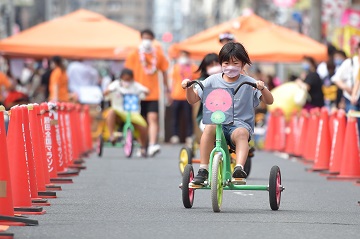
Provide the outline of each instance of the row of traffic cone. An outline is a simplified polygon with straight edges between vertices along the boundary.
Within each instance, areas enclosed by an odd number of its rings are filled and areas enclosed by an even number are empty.
[[[62,188],[54,183],[72,183],[72,179],[67,177],[79,175],[79,169],[85,169],[81,157],[92,150],[89,107],[66,103],[42,103],[41,105],[33,104],[12,107],[10,111],[6,112],[4,107],[0,106],[0,152],[0,226],[6,225],[11,226],[38,225],[38,221],[17,215],[40,215],[46,213],[42,206],[51,206],[46,198],[57,198],[56,191]],[[5,128],[4,113],[9,113],[10,119],[7,134]]]
[[[293,113],[286,125],[282,123],[285,119],[284,115],[279,108],[269,115],[267,134],[265,138],[265,150],[285,152],[290,155],[302,158],[305,162],[313,165],[308,171],[322,172],[322,175],[326,175],[328,180],[356,180],[360,179],[359,139],[357,121],[353,114],[349,113],[348,118],[343,110],[338,110],[329,115],[327,107],[310,109],[310,111],[303,109],[300,113],[296,112]],[[282,139],[285,138],[285,143]]]

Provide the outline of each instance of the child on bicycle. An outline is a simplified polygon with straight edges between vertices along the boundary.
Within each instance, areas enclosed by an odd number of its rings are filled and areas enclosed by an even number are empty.
[[[228,144],[236,149],[236,165],[232,177],[235,179],[245,179],[247,175],[244,170],[244,166],[247,158],[249,147],[248,143],[254,130],[254,108],[258,106],[261,100],[267,104],[273,104],[273,96],[262,81],[258,81],[246,75],[241,74],[245,65],[252,65],[247,52],[243,45],[239,43],[230,42],[223,46],[219,53],[219,62],[222,68],[222,73],[215,74],[210,76],[202,82],[204,87],[221,88],[232,88],[235,90],[238,85],[243,82],[251,82],[257,85],[256,89],[248,85],[243,85],[234,97],[234,123],[230,125],[223,125],[223,132]],[[206,125],[200,141],[200,167],[197,176],[196,175],[191,183],[201,185],[208,177],[208,166],[210,154],[214,146],[216,125]],[[203,93],[200,87],[196,86],[193,88],[187,88],[188,78],[182,81],[182,86],[186,91],[187,100],[191,105],[202,99]]]
[[[110,134],[109,141],[114,144],[118,140],[114,133],[116,123],[120,124],[121,122],[125,122],[127,113],[123,108],[124,102],[123,95],[130,94],[137,95],[140,99],[145,98],[146,94],[150,91],[144,86],[139,83],[134,81],[134,75],[132,70],[124,68],[120,75],[120,80],[118,79],[110,83],[104,93],[106,97],[110,98],[111,106],[107,113],[106,118],[106,124],[108,128]],[[139,135],[138,140],[141,146],[141,152],[137,155],[146,157],[146,147],[148,131],[147,126],[145,119],[141,116],[140,111],[140,105],[137,111],[131,111],[131,121]]]

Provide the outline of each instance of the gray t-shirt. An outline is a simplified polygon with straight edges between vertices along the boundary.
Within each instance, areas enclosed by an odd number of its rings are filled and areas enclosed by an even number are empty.
[[[253,88],[252,86],[246,85],[242,85],[239,90],[234,97],[234,125],[238,127],[243,127],[247,129],[252,136],[254,129],[255,114],[254,108],[258,106],[260,102],[260,98],[262,95],[261,91]],[[240,83],[245,82],[251,82],[255,84],[256,80],[248,76],[244,75],[240,75],[237,81],[230,83],[225,81],[222,77],[222,73],[218,73],[210,76],[203,81],[202,82],[205,88],[207,87],[218,88],[231,88],[235,90]],[[203,96],[203,92],[199,86],[195,84],[195,89],[196,89],[201,100]]]

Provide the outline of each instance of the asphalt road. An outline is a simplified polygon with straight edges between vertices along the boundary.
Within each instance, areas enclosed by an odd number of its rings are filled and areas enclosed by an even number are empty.
[[[87,169],[82,171],[79,176],[73,178],[74,184],[62,185],[63,191],[57,192],[58,198],[50,200],[52,205],[46,208],[47,214],[29,217],[39,220],[39,226],[27,227],[11,227],[8,231],[14,233],[16,239],[35,238],[49,238],[53,239],[78,238],[217,238],[360,238],[360,207],[357,202],[360,198],[360,187],[350,182],[331,182],[315,173],[309,173],[304,170],[307,166],[298,161],[286,159],[270,153],[256,151],[253,160],[252,171],[247,184],[267,184],[271,166],[276,164],[281,168],[283,185],[285,186],[279,211],[271,211],[269,204],[268,191],[224,191],[222,211],[218,213],[212,212],[210,190],[196,190],[193,209],[183,208],[179,186],[181,179],[177,163],[180,146],[164,145],[161,153],[154,158],[143,159],[135,158],[129,160],[124,158],[122,150],[117,148],[106,148],[102,159],[93,154],[86,161]],[[199,165],[195,165],[196,171]]]

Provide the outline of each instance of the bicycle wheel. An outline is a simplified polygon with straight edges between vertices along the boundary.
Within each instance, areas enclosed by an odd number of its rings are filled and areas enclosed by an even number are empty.
[[[193,180],[194,176],[194,173],[193,168],[191,164],[187,164],[185,167],[182,180],[182,196],[183,204],[185,208],[191,208],[193,204],[194,198],[195,190],[191,188],[189,188],[189,183]]]
[[[211,194],[213,211],[216,212],[220,212],[220,209],[222,204],[223,188],[223,184],[222,179],[223,181],[222,174],[223,164],[222,155],[220,154],[215,154],[213,161],[212,168],[211,189]]]
[[[125,156],[128,158],[130,158],[132,155],[134,145],[133,134],[132,130],[129,127],[126,132],[125,138],[124,149]]]
[[[269,198],[270,206],[272,210],[278,210],[280,206],[281,195],[282,189],[280,188],[281,184],[281,174],[280,170],[278,166],[273,166],[271,169],[269,179]]]
[[[103,150],[103,146],[104,142],[102,135],[100,135],[97,141],[96,150],[97,155],[100,157],[102,157]]]
[[[179,166],[180,172],[183,176],[184,170],[187,164],[192,164],[192,154],[191,149],[190,149],[187,147],[182,147],[180,151],[179,158]]]

